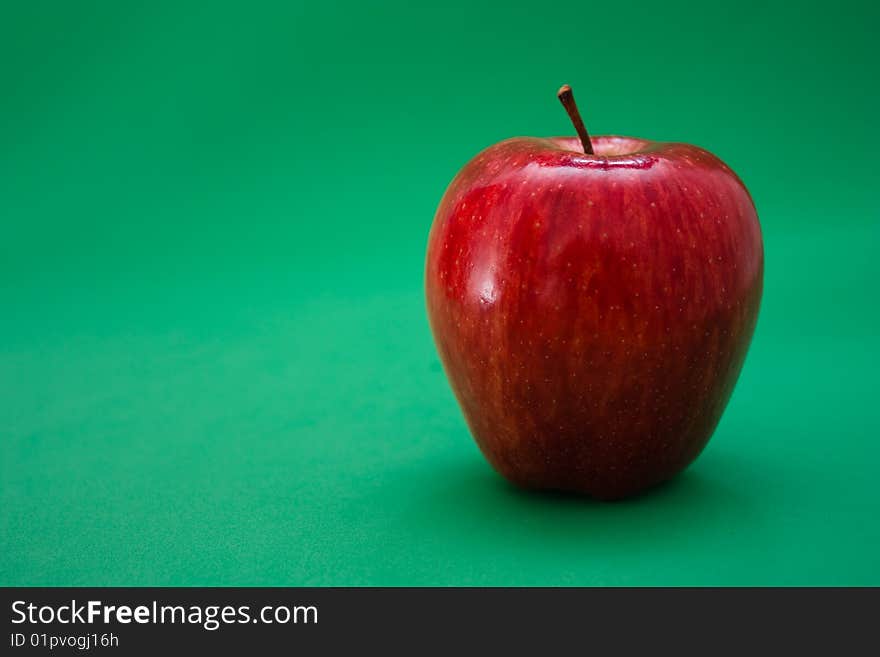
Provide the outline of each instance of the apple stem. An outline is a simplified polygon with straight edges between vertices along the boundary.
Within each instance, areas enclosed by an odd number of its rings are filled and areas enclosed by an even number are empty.
[[[568,114],[575,128],[583,146],[584,154],[594,154],[589,135],[586,129],[576,104],[571,87],[567,83],[557,91],[557,96]]]

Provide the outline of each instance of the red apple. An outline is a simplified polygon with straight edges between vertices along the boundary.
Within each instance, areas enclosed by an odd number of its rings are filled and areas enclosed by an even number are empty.
[[[742,182],[721,160],[697,146],[614,136],[588,137],[575,108],[568,87],[559,92],[582,138],[513,138],[489,147],[471,160],[453,180],[439,205],[429,237],[426,265],[426,292],[429,320],[443,365],[473,436],[490,463],[506,478],[524,487],[573,491],[604,499],[627,497],[674,476],[697,457],[714,431],[738,378],[756,323],[762,291],[764,248],[754,204]]]

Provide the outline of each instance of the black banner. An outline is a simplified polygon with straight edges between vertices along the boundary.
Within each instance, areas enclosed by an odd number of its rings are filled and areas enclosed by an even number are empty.
[[[532,651],[547,656],[558,651],[603,654],[739,651],[791,650],[801,648],[846,654],[876,651],[877,589],[470,589],[269,588],[7,588],[3,590],[5,629],[3,655],[53,654],[93,652],[110,655],[266,650],[305,651],[304,655],[383,650],[419,654],[427,649],[470,654],[476,649]]]

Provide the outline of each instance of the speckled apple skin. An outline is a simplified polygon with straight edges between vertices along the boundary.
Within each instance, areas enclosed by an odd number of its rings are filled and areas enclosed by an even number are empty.
[[[451,183],[437,210],[429,238],[426,265],[426,296],[429,321],[444,368],[475,440],[493,467],[509,480],[524,487],[573,491],[604,499],[628,497],[674,476],[695,459],[714,432],[738,378],[757,320],[763,281],[763,247],[759,223],[750,194],[732,170],[709,152],[690,145],[654,142],[622,137],[593,137],[594,155],[585,155],[575,138],[515,138],[492,146],[470,161]]]

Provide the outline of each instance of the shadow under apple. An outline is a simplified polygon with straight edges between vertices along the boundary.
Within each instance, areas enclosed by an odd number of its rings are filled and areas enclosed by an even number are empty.
[[[660,555],[691,549],[697,538],[702,545],[717,545],[722,552],[732,537],[761,521],[762,512],[753,491],[741,488],[746,481],[736,475],[736,468],[748,466],[725,458],[698,460],[692,467],[670,481],[631,499],[609,503],[567,493],[519,489],[502,478],[478,458],[449,462],[422,477],[418,491],[410,498],[411,527],[432,543],[454,547],[466,545],[482,555],[496,554],[508,562],[522,561],[524,569],[532,562],[521,560],[537,554],[546,562],[548,552],[555,555],[555,567],[545,570],[545,580],[538,578],[535,583],[551,585],[562,582],[593,584],[600,582],[578,580],[578,571],[588,561],[594,566],[610,559],[619,564],[651,552]]]

